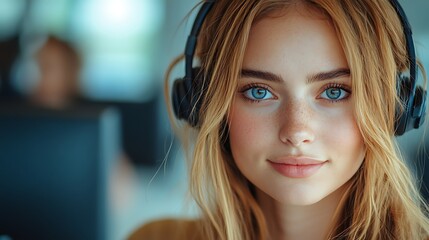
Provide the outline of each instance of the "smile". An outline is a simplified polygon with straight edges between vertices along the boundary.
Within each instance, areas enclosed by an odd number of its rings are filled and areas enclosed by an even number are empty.
[[[276,162],[268,160],[271,166],[279,173],[284,176],[291,178],[304,178],[309,177],[317,173],[318,171],[327,161],[321,161],[309,159],[295,158],[289,158],[282,161],[276,161]]]

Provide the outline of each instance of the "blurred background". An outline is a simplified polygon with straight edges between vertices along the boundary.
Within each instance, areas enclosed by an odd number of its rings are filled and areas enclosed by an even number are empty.
[[[182,53],[195,12],[186,17],[198,0],[193,0],[0,0],[0,238],[7,236],[13,239],[124,239],[131,231],[147,221],[157,218],[196,215],[195,207],[186,195],[187,186],[186,168],[182,152],[169,126],[163,95],[163,83],[164,73],[172,59]],[[417,52],[425,67],[429,70],[429,15],[429,0],[401,0],[413,28]],[[415,130],[398,139],[407,159],[415,159],[425,144],[424,130]],[[184,75],[180,65],[173,73],[173,78]],[[419,173],[423,172],[426,167],[411,161]]]

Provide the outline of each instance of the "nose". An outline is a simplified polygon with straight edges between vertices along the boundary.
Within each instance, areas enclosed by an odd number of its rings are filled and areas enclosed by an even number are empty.
[[[279,138],[283,143],[294,147],[298,147],[304,144],[312,143],[315,139],[315,133],[312,125],[315,115],[309,105],[305,103],[289,103],[284,107],[279,119],[280,123]]]

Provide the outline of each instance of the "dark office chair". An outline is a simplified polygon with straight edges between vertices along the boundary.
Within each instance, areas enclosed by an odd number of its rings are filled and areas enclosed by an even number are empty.
[[[119,115],[114,109],[106,108],[80,108],[58,111],[38,109],[31,107],[0,105],[0,236],[8,236],[13,239],[106,239],[108,212],[108,198],[107,193],[108,175],[113,162],[119,155],[120,130]]]

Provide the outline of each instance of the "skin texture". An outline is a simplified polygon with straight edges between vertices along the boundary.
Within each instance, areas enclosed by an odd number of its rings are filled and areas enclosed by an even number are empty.
[[[273,239],[324,239],[332,217],[348,180],[354,175],[364,161],[365,147],[354,117],[353,93],[351,91],[351,78],[348,73],[348,64],[334,30],[329,21],[322,16],[299,5],[290,7],[287,11],[268,16],[255,23],[251,30],[244,58],[242,76],[238,82],[238,89],[230,114],[229,126],[231,151],[235,162],[242,174],[256,187],[258,200],[267,218],[270,233]],[[298,161],[300,163],[310,160],[320,164],[316,170],[307,171],[289,167],[286,174],[273,166],[285,166],[281,163]]]

